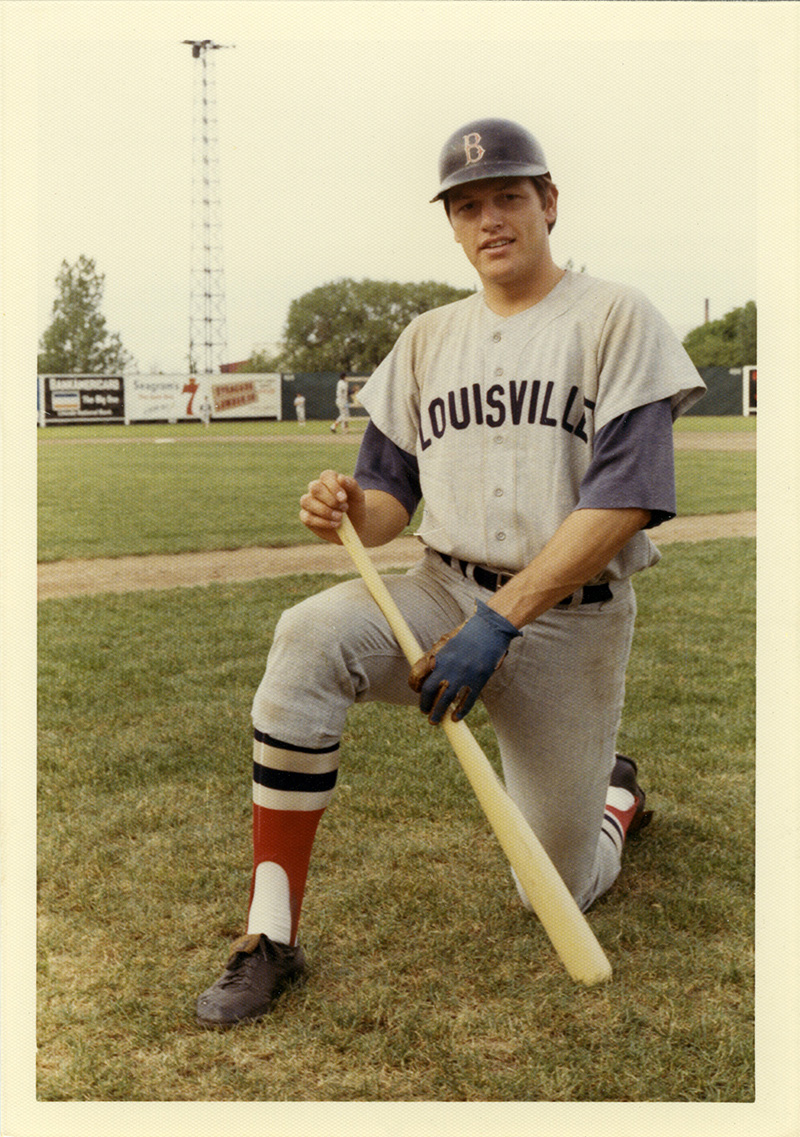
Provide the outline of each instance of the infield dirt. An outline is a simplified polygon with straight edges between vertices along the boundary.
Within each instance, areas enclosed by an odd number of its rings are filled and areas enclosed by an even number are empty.
[[[213,583],[232,583],[297,573],[351,573],[354,567],[344,549],[338,546],[318,544],[281,548],[250,548],[228,551],[71,560],[39,564],[38,569],[38,598],[42,599],[207,585]],[[724,537],[753,537],[756,530],[756,512],[675,518],[653,531],[652,538],[657,545],[678,541],[700,541]],[[379,568],[408,567],[422,555],[422,546],[415,537],[401,537],[383,547],[370,550],[371,558]]]
[[[352,573],[352,562],[342,547],[323,544],[310,544],[281,548],[256,547],[236,550],[57,561],[38,565],[38,599],[175,588],[250,581],[262,578],[301,573]],[[756,512],[674,518],[650,533],[657,546],[676,541],[700,541],[726,537],[754,537],[756,533]],[[755,450],[756,438],[754,433],[704,432],[675,434],[676,449]],[[422,546],[415,537],[402,537],[381,548],[369,550],[372,560],[380,569],[408,567],[422,555]],[[57,433],[39,442],[97,444],[111,439],[59,439]],[[222,442],[244,441],[243,437],[202,436],[202,440]],[[334,437],[345,444],[357,439],[339,435]],[[295,444],[302,439],[287,436],[286,441]],[[307,437],[301,441],[320,442],[319,437]],[[130,439],[146,444],[154,439]],[[282,436],[272,436],[271,442],[282,440]],[[260,437],[251,441],[268,441]]]

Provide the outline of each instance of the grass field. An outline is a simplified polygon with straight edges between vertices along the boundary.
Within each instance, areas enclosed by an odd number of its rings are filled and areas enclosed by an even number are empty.
[[[628,853],[625,873],[590,918],[615,968],[612,985],[585,990],[568,980],[538,924],[519,906],[503,857],[445,740],[412,711],[378,706],[354,708],[347,723],[339,787],[319,830],[301,936],[313,966],[309,985],[288,994],[268,1022],[221,1036],[197,1031],[193,1014],[195,996],[216,976],[243,917],[250,870],[249,704],[275,621],[284,606],[331,582],[322,576],[40,604],[40,721],[38,1094],[42,1100],[371,1101],[751,1101],[753,1091],[753,541],[739,540],[672,546],[639,586],[640,624],[631,667],[621,746],[640,758],[657,820]],[[494,761],[497,754],[480,708],[471,726]],[[730,573],[738,588],[708,591],[708,579]]]
[[[353,440],[332,439],[325,423],[312,423],[302,430],[294,423],[258,423],[250,424],[213,424],[207,432],[191,424],[161,425],[97,428],[55,428],[41,432],[38,467],[39,521],[39,560],[48,562],[65,558],[214,550],[309,543],[314,540],[297,518],[299,496],[307,483],[329,464],[352,472],[360,429],[355,427]],[[688,515],[755,509],[755,452],[710,451],[679,451],[676,456],[676,473],[681,514]],[[710,429],[755,430],[755,419],[713,419],[696,416]],[[241,441],[222,444],[211,439],[237,436]],[[105,438],[106,444],[80,444],[92,438]],[[156,443],[166,437],[181,441]]]
[[[612,984],[586,990],[572,985],[535,920],[520,907],[501,852],[444,737],[412,711],[379,706],[355,707],[348,718],[337,794],[319,829],[300,933],[312,967],[310,983],[289,993],[266,1022],[222,1035],[196,1030],[195,995],[217,976],[244,916],[250,872],[250,702],[279,612],[333,578],[306,576],[161,592],[50,601],[39,604],[39,740],[38,1095],[41,1101],[352,1101],[753,1102],[754,541],[741,539],[665,546],[661,563],[638,580],[639,617],[619,746],[639,759],[656,820],[627,851],[625,872],[589,918],[615,969]],[[206,532],[242,543],[289,490],[272,486],[262,464],[273,448],[168,446],[108,446],[42,446],[42,543],[52,556],[77,556],[101,548],[122,523],[139,553]],[[709,507],[747,508],[753,491],[748,471],[691,451],[683,475]],[[279,451],[289,481],[304,477],[306,455],[341,454],[345,443],[329,438]],[[55,506],[72,461],[74,503],[87,491],[104,524],[82,525]],[[234,492],[255,461],[266,489],[252,516],[239,517]],[[141,454],[178,485],[177,498],[158,493],[137,507],[149,469]],[[201,474],[215,487],[189,521],[181,510]],[[469,722],[493,762],[498,759],[486,717],[478,706]]]

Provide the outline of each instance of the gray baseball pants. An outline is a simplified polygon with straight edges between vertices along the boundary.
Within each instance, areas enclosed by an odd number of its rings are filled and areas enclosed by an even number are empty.
[[[482,691],[482,698],[496,734],[506,786],[583,911],[612,884],[620,871],[620,855],[601,831],[605,799],[614,760],[636,610],[635,596],[630,581],[612,582],[613,599],[581,606],[579,592],[569,608],[555,607],[524,628],[523,636],[513,640],[506,660]],[[401,705],[417,705],[418,698],[408,685],[409,666],[382,614],[360,579],[344,582],[309,598],[283,613],[278,623],[263,678],[255,696],[252,715],[255,728],[289,744],[311,750],[338,745],[349,707],[355,702],[381,701]],[[492,595],[428,549],[422,559],[405,574],[385,576],[387,585],[423,651],[473,613],[476,596],[487,601]]]

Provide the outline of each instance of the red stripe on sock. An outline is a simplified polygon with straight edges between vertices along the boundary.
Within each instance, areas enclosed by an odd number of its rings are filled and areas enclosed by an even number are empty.
[[[631,807],[624,811],[608,804],[605,805],[606,812],[611,813],[618,821],[625,835],[636,811],[637,805],[635,800]]]
[[[282,811],[274,810],[253,804],[253,846],[254,860],[249,903],[252,903],[255,883],[255,872],[259,864],[266,862],[277,863],[286,873],[289,881],[292,924],[291,942],[295,943],[311,853],[316,831],[324,809],[308,811]]]

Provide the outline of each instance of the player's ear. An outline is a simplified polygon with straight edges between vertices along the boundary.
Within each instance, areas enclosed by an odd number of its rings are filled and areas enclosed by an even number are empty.
[[[558,190],[556,184],[550,183],[547,187],[547,194],[544,212],[546,221],[552,226],[557,219],[557,210]]]

